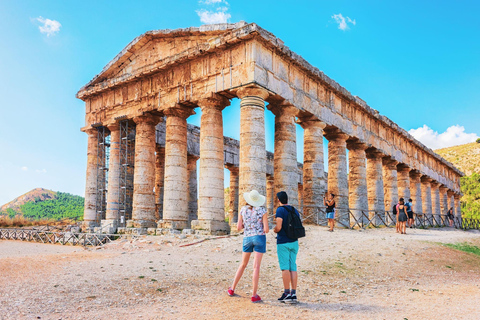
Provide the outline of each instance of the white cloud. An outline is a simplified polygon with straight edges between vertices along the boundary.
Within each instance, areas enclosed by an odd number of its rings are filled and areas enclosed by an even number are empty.
[[[45,173],[48,171],[45,169],[40,169],[42,170],[39,169],[34,170],[38,173]]]
[[[200,4],[204,4],[208,5],[220,3],[228,3],[224,0],[203,0],[205,1],[200,0],[199,2]]]
[[[349,24],[356,25],[356,22],[354,18],[352,21],[352,19],[347,16],[348,17],[343,17],[343,16],[340,12],[339,14],[335,14],[331,17],[334,18],[335,22],[338,23],[338,27],[339,29],[344,31],[349,29],[348,23]]]
[[[20,170],[24,171],[28,171],[28,167],[24,166],[20,168],[22,169]]]
[[[412,129],[408,131],[409,133],[428,147],[432,149],[438,149],[469,143],[474,142],[480,137],[475,133],[466,133],[464,127],[459,125],[455,125],[447,128],[445,132],[439,134],[438,132],[434,131],[426,125],[417,129]]]
[[[35,20],[42,24],[39,27],[40,32],[45,34],[48,36],[54,35],[60,31],[61,24],[57,21],[56,20],[46,19],[40,16],[37,18],[33,20]]]
[[[204,9],[197,10],[196,12],[200,18],[201,23],[210,24],[227,23],[228,19],[232,16],[228,13],[227,12],[228,8],[224,7],[220,7],[222,8],[218,8],[216,12]]]

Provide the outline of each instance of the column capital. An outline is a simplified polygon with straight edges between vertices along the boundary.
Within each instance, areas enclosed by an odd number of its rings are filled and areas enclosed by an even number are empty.
[[[239,167],[232,164],[226,164],[225,167],[227,169],[232,173],[238,173],[239,171]]]
[[[195,112],[192,108],[183,106],[179,104],[174,105],[176,106],[169,107],[163,110],[164,115],[168,117],[178,117],[183,119],[187,119],[190,116],[195,114]]]
[[[431,178],[425,175],[422,175],[421,178],[421,182],[424,183],[432,183],[434,180]]]
[[[384,156],[382,159],[382,164],[387,168],[390,170],[396,170],[398,171],[397,165],[399,162],[395,160],[388,156]]]
[[[349,136],[338,129],[336,128],[331,128],[324,130],[325,132],[324,137],[329,141],[339,140],[343,140],[346,141],[349,137]]]
[[[142,123],[154,125],[158,124],[161,120],[161,117],[149,114],[145,114],[143,115],[134,117],[133,120],[137,125]]]
[[[455,192],[449,189],[447,189],[447,195],[450,197],[454,195],[455,193]]]
[[[226,107],[230,105],[230,100],[227,98],[218,94],[213,93],[208,97],[203,98],[199,100],[198,101],[198,105],[202,110],[205,108],[215,108],[221,111],[222,110]]]
[[[441,184],[438,182],[432,179],[431,183],[431,187],[434,188],[439,188]]]
[[[355,141],[347,141],[347,148],[350,150],[365,150],[369,147],[367,145],[357,140],[353,140]]]
[[[200,157],[196,155],[188,154],[187,155],[187,162],[190,162],[197,161]]]
[[[419,178],[423,175],[420,172],[414,169],[411,169],[409,173],[410,175],[410,177],[415,178]]]
[[[444,193],[448,191],[448,187],[444,185],[440,185],[439,188],[442,193]]]
[[[295,117],[298,111],[296,107],[289,103],[284,101],[284,102],[277,104],[270,104],[268,105],[268,109],[276,116],[286,116]]]
[[[116,131],[120,129],[120,124],[117,122],[113,122],[115,123],[107,124],[106,127],[111,131]]]
[[[296,122],[298,124],[304,129],[309,128],[317,128],[321,130],[322,130],[326,127],[326,123],[324,122],[312,115],[305,115],[307,116],[301,115],[297,115],[298,119]]]
[[[246,97],[258,97],[262,99],[262,100],[266,100],[269,96],[269,94],[267,90],[261,87],[257,86],[250,86],[246,87],[242,87],[238,89],[236,93],[238,98],[242,99]]]
[[[89,128],[84,130],[84,132],[88,134],[89,136],[93,136],[95,135],[96,137],[98,130],[96,127],[91,127]]]
[[[455,193],[453,195],[455,200],[459,200],[461,196],[461,194]]]
[[[382,159],[385,155],[384,153],[376,149],[372,148],[368,148],[366,151],[366,157],[369,159]]]

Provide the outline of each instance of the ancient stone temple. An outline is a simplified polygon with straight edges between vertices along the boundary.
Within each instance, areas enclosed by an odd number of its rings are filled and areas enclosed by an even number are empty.
[[[81,129],[88,134],[88,161],[87,166],[84,221],[87,228],[101,225],[113,227],[128,225],[143,228],[203,229],[213,233],[230,231],[224,213],[224,167],[230,171],[230,222],[244,202],[242,193],[255,189],[267,196],[267,208],[274,210],[273,194],[281,189],[287,191],[294,206],[303,205],[303,216],[311,216],[321,206],[327,183],[324,170],[323,137],[328,140],[328,191],[335,194],[340,221],[347,225],[363,211],[382,213],[401,197],[412,198],[416,211],[434,219],[452,206],[457,216],[461,216],[459,201],[461,172],[399,127],[293,52],[279,39],[257,25],[241,22],[234,24],[207,25],[196,28],[150,31],[136,38],[97,75],[76,94],[86,105],[85,127]],[[231,98],[240,98],[240,141],[235,152],[223,134],[222,110],[229,108]],[[265,111],[275,114],[275,148],[273,157],[265,151]],[[301,176],[298,171],[295,124],[304,128],[304,161]],[[199,107],[202,112],[198,140],[192,139],[187,120]]]

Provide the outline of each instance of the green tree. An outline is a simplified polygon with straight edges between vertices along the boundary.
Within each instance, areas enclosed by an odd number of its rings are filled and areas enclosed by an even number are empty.
[[[463,194],[461,208],[462,206],[462,216],[465,218],[469,218],[480,219],[480,174],[476,173],[471,174],[473,175],[462,177],[461,180],[461,190]]]

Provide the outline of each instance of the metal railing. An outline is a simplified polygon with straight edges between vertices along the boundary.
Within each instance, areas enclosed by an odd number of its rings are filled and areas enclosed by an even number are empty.
[[[52,244],[70,245],[92,246],[102,246],[120,237],[119,235],[110,234],[88,233],[82,233],[32,229],[2,228],[4,229],[0,229],[0,240],[14,240],[29,241]]]

